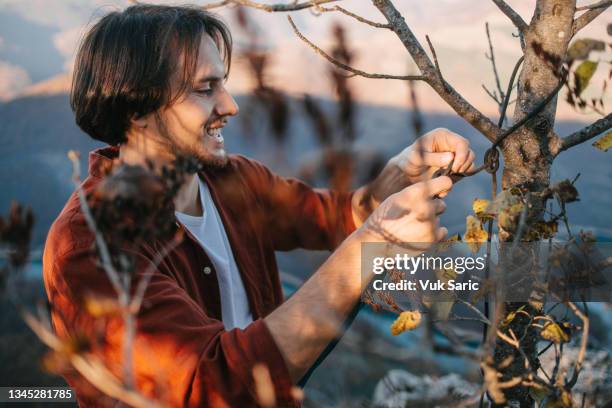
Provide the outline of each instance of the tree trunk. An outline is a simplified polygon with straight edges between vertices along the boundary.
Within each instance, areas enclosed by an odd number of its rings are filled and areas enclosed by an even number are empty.
[[[517,101],[513,119],[515,122],[523,118],[539,103],[554,91],[560,80],[554,62],[563,61],[572,33],[572,26],[575,10],[576,0],[538,0],[531,23],[524,33],[525,41],[525,58],[519,79]],[[516,132],[507,138],[501,146],[504,161],[502,189],[519,188],[525,192],[539,192],[550,184],[550,169],[553,159],[551,148],[555,142],[553,131],[557,101],[555,97],[547,107]],[[521,342],[521,347],[531,362],[532,367],[536,370],[538,366],[537,351],[537,332],[529,326],[529,318],[522,314],[518,315],[504,331],[512,329],[518,338],[525,337]],[[512,363],[506,368],[501,370],[504,381],[525,374],[524,360],[520,353],[510,345],[497,339],[494,359],[496,366],[509,357],[513,357]],[[518,386],[505,390],[508,406],[526,407],[534,405],[526,387]],[[532,197],[528,214],[527,225],[543,218],[543,203]],[[506,303],[506,314],[522,306],[531,314],[536,313],[543,307],[540,301],[526,303]],[[500,240],[509,241],[513,239],[513,233],[500,229]]]

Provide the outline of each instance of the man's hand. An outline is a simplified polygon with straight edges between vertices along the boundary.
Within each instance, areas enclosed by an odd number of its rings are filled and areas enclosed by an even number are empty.
[[[377,178],[367,186],[362,187],[355,192],[352,202],[353,219],[358,228],[378,205],[389,196],[417,182],[430,179],[434,172],[440,168],[446,168],[453,160],[452,172],[465,172],[474,168],[475,153],[469,148],[469,141],[463,137],[447,129],[439,128],[427,133],[418,139],[411,145],[390,160]],[[440,196],[444,197],[447,192],[443,192]]]
[[[475,153],[469,148],[469,141],[463,137],[447,129],[439,128],[431,131],[416,140],[413,144],[391,159],[389,163],[399,167],[403,172],[409,184],[411,184],[428,179],[437,169],[447,167],[453,160],[452,172],[459,173],[474,169]]]
[[[355,305],[374,274],[371,270],[361,271],[361,250],[363,242],[402,242],[411,243],[420,253],[446,236],[446,228],[439,227],[438,217],[445,209],[444,201],[432,197],[452,188],[452,180],[445,175],[431,180],[414,184],[390,196],[374,211],[363,226],[350,235],[317,271],[313,276],[309,279],[283,304],[264,319],[285,361],[290,374],[296,382],[303,376],[330,342],[341,334],[343,323]]]
[[[449,191],[452,187],[452,180],[445,175],[434,179],[414,184],[390,196],[374,211],[361,228],[366,241],[400,242],[413,243],[424,246],[423,249],[445,238],[448,232],[446,228],[439,225],[439,216],[447,209],[443,200],[434,197],[441,193]]]

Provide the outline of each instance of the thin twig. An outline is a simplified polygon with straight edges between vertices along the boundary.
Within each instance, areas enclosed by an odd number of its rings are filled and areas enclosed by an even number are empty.
[[[80,207],[89,228],[94,235],[97,248],[99,252],[103,268],[112,284],[119,297],[125,297],[126,295],[121,285],[119,275],[112,262],[109,249],[97,226],[92,214],[81,186],[80,177],[80,164],[78,152],[72,151],[67,154],[73,165],[73,181],[78,196]]]
[[[328,54],[305,37],[299,30],[293,21],[291,16],[287,16],[288,20],[297,36],[304,42],[312,48],[315,52],[323,57],[331,63],[344,70],[352,73],[356,75],[368,78],[379,79],[411,80],[426,80],[422,75],[404,75],[404,76],[384,74],[370,73],[362,71],[347,65],[339,61]]]
[[[483,84],[481,84],[481,85],[484,90],[488,95],[490,97],[499,105],[503,104],[502,103],[502,100],[499,99],[495,91],[491,91]]]
[[[435,68],[439,79],[442,84],[446,84],[445,83],[439,64],[436,52],[430,39],[428,35],[426,35],[426,40],[428,44],[433,57]]]
[[[313,0],[301,2],[302,3],[296,1],[292,3],[284,4],[266,4],[257,2],[250,0],[226,0],[215,3],[210,3],[201,7],[205,10],[222,7],[228,5],[234,4],[261,10],[268,12],[285,12],[296,11],[311,8],[322,4],[334,2],[339,0]]]
[[[590,321],[589,317],[584,314],[572,301],[566,303],[572,311],[582,320],[583,324],[581,343],[580,349],[575,365],[573,374],[571,379],[567,382],[567,386],[570,388],[574,386],[576,382],[582,366],[585,357],[589,334],[589,325]]]
[[[489,54],[487,57],[491,62],[497,89],[500,95],[500,99],[503,100],[505,99],[505,95],[503,89],[502,91],[501,84],[499,74],[496,65],[493,46],[492,41],[490,34],[489,25],[487,21],[485,24],[486,32],[489,48]],[[501,106],[501,101],[499,104],[500,104]],[[500,111],[501,107],[500,105]]]
[[[492,0],[497,6],[512,22],[519,30],[521,36],[526,29],[527,29],[528,25],[518,13],[510,6],[503,0]]]
[[[596,3],[591,4],[586,6],[576,7],[576,11],[580,11],[587,10],[595,9],[603,7],[608,7],[612,4],[612,0],[603,0]]]
[[[458,298],[457,301],[462,304],[466,306],[476,313],[482,321],[489,325],[491,325],[491,321],[476,307],[470,303],[462,299]]]
[[[150,400],[135,391],[127,389],[120,382],[97,357],[90,353],[66,353],[64,342],[53,333],[48,327],[48,325],[39,320],[27,311],[23,311],[23,318],[26,323],[43,343],[56,352],[61,353],[67,356],[72,366],[93,386],[105,394],[130,406],[146,408],[151,407],[162,407],[157,401]]]
[[[440,81],[434,65],[408,25],[391,0],[372,0],[373,4],[384,16],[393,30],[415,62],[426,81],[451,108],[461,117],[469,123],[487,138],[492,141],[496,140],[501,131],[489,118],[472,105],[449,84],[445,81]]]
[[[611,4],[612,6],[612,1],[605,1],[599,3],[604,3],[597,7],[591,8],[587,11],[582,14],[574,20],[572,27],[572,35],[574,35],[583,28],[605,11]]]
[[[602,118],[578,131],[573,133],[562,139],[560,145],[555,153],[555,155],[572,147],[587,141],[612,128],[612,112],[605,117]]]
[[[182,242],[183,234],[178,232],[173,238],[168,245],[167,245],[159,252],[158,252],[145,271],[137,286],[129,306],[130,313],[137,315],[142,303],[146,289],[154,273],[159,265],[166,257],[173,250]]]
[[[323,7],[317,5],[314,9],[320,12],[331,12],[336,11],[340,12],[357,20],[358,21],[377,28],[390,29],[391,27],[389,24],[379,23],[372,21],[360,16],[345,9],[341,7],[336,5],[331,7]]]

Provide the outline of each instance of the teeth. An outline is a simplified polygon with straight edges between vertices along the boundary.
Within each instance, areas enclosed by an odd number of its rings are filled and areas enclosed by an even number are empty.
[[[208,128],[207,130],[207,134],[212,137],[217,137],[217,138],[221,136],[220,128]]]

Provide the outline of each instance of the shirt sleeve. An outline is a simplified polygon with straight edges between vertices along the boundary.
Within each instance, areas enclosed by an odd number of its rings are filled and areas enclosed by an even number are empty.
[[[216,407],[255,406],[258,400],[252,368],[261,363],[268,369],[272,379],[276,401],[279,406],[299,406],[291,397],[292,382],[283,358],[264,321],[257,320],[243,330],[237,329],[226,331],[221,321],[208,317],[167,272],[162,262],[153,274],[137,318],[137,327],[133,344],[133,370],[137,389],[146,396],[166,402],[171,406]],[[122,368],[123,320],[117,313],[93,314],[91,305],[117,297],[104,271],[96,264],[89,248],[81,250],[76,249],[56,260],[51,269],[45,271],[45,282],[52,308],[52,319],[57,334],[64,339],[85,335],[92,353],[100,357],[116,376],[121,379]],[[71,386],[75,387],[80,403],[84,406],[100,406],[101,395],[90,386],[84,386],[81,378],[74,373],[65,375]],[[150,264],[149,257],[135,253],[137,266],[133,287]]]
[[[262,206],[264,233],[270,236],[276,250],[286,251],[298,248],[325,250],[333,250],[351,233],[355,230],[351,201],[354,192],[343,192],[327,189],[316,189],[295,178],[283,178],[273,173],[259,162],[239,156],[240,165],[249,167],[241,169],[241,173],[246,174],[252,189],[256,194]]]

